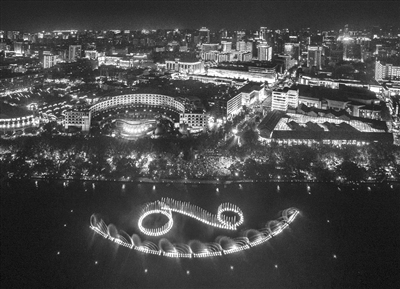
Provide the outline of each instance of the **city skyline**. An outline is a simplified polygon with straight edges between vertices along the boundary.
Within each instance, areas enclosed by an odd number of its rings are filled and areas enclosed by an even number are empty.
[[[294,29],[307,27],[324,30],[341,28],[346,24],[355,27],[361,27],[379,25],[395,25],[400,13],[400,5],[392,1],[364,1],[360,2],[346,1],[250,1],[243,2],[231,1],[173,1],[169,2],[151,1],[134,1],[128,2],[116,1],[112,2],[92,1],[79,2],[75,1],[36,1],[32,2],[14,1],[4,1],[1,15],[1,30],[22,30],[29,32],[46,31],[60,29],[94,30],[117,29],[128,29],[132,30],[149,29],[168,29],[179,28],[198,29],[205,26],[211,29],[259,29],[260,25],[272,28],[285,28]]]

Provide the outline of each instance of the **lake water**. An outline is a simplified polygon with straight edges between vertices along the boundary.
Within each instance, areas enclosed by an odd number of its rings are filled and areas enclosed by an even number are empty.
[[[339,187],[332,184],[311,184],[297,183],[279,183],[266,183],[218,185],[146,184],[127,183],[123,190],[122,184],[105,182],[21,181],[3,185],[1,195],[1,283],[3,288],[365,288],[400,288],[400,236],[399,232],[400,216],[400,184],[346,186]],[[212,242],[220,235],[235,237],[243,230],[261,228],[270,220],[276,219],[285,208],[297,207],[300,213],[288,229],[264,244],[235,254],[199,259],[176,259],[145,254],[116,244],[102,237],[89,228],[91,214],[96,213],[108,224],[112,224],[130,234],[138,234],[143,239],[156,243],[164,237],[171,242],[187,243],[193,240]],[[159,200],[163,197],[189,202],[215,214],[219,205],[224,202],[230,202],[240,207],[243,212],[245,221],[238,232],[227,231],[210,227],[193,219],[173,213],[174,228],[163,237],[146,237],[136,227],[140,210],[145,203]]]

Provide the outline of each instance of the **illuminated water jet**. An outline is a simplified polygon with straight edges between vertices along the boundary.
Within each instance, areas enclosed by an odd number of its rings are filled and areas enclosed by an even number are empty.
[[[151,254],[174,258],[200,258],[226,255],[249,249],[252,247],[259,245],[269,240],[283,231],[292,223],[299,213],[298,209],[290,208],[283,211],[280,218],[267,222],[266,226],[258,230],[254,229],[246,230],[241,237],[232,238],[225,236],[220,236],[213,242],[205,243],[195,240],[189,241],[189,244],[174,244],[164,238],[159,240],[158,245],[150,241],[141,241],[139,236],[135,234],[129,236],[125,231],[119,230],[112,224],[106,225],[102,219],[93,214],[90,219],[90,228],[98,234],[118,244],[147,254]],[[228,203],[224,203],[219,206],[216,215],[212,214],[201,208],[186,202],[182,202],[167,198],[163,198],[162,200],[146,204],[141,212],[138,223],[140,231],[145,234],[151,236],[160,236],[168,232],[173,226],[172,212],[184,214],[206,224],[223,229],[234,230],[244,222],[243,214],[238,206]],[[168,222],[161,227],[152,229],[146,228],[142,225],[143,220],[150,214],[162,214],[168,218]],[[237,214],[239,218],[225,216],[224,213],[229,211]]]

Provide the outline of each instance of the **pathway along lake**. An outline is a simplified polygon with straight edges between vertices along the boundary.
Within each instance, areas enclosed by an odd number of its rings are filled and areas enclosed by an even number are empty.
[[[29,181],[12,181],[1,188],[1,288],[400,288],[400,233],[400,184],[359,185],[339,187],[333,184],[319,184],[291,183],[266,183],[218,185],[148,184],[127,183],[123,189],[121,183],[97,182]],[[116,244],[102,237],[89,228],[90,218],[93,213],[99,214],[107,224],[111,223],[130,234],[136,233],[143,239],[157,243],[160,238],[165,238],[172,242],[185,243],[195,239],[205,242],[212,242],[220,235],[234,237],[239,236],[242,230],[262,228],[270,220],[276,219],[282,210],[295,206],[301,212],[287,230],[262,245],[230,255],[199,259],[177,259],[144,254]],[[139,210],[145,203],[159,200],[163,197],[168,197],[196,205],[214,214],[221,203],[229,202],[241,207],[245,220],[237,232],[219,230],[179,214],[173,213],[174,227],[166,236],[154,238],[141,235],[137,227]],[[151,220],[154,224],[163,220]]]

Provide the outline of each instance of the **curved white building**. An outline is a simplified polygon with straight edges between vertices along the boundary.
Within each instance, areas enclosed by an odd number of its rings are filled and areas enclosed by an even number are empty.
[[[107,109],[123,105],[138,104],[142,104],[146,105],[157,106],[175,111],[179,113],[185,113],[185,108],[183,104],[172,97],[158,94],[126,94],[128,95],[123,95],[111,97],[106,99],[91,106],[89,110],[92,115]]]
[[[20,130],[31,127],[38,127],[40,122],[39,116],[36,116],[32,114],[27,116],[12,118],[6,118],[0,119],[0,130],[5,131],[11,131]]]
[[[185,113],[185,108],[184,104],[176,100],[172,97],[158,94],[128,94],[105,98],[101,101],[93,105],[87,111],[71,111],[66,113],[66,117],[64,122],[66,129],[70,126],[81,127],[83,131],[88,131],[90,127],[90,122],[92,117],[96,116],[106,110],[126,105],[151,106],[167,109],[176,113],[177,115]]]

